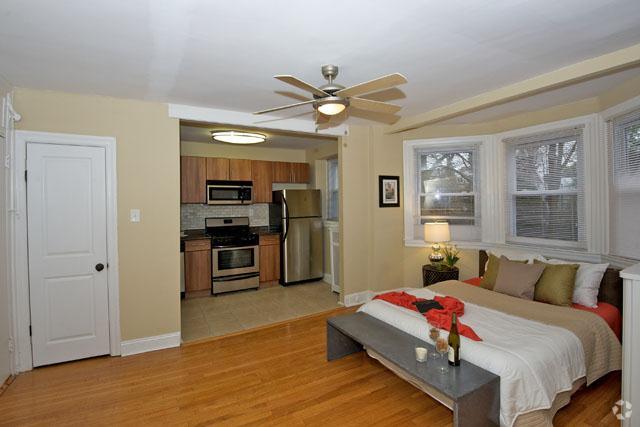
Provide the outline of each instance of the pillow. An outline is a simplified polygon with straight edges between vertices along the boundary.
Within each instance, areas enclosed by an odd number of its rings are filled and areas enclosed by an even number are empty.
[[[549,264],[534,260],[534,264],[543,265],[545,268],[543,272],[535,286],[534,300],[555,305],[566,306],[571,306],[575,282],[576,275],[579,265],[577,264]]]
[[[525,264],[521,262],[508,260],[505,256],[501,256],[500,260],[498,273],[493,291],[529,300],[533,300],[536,282],[538,281],[545,268],[543,264]]]
[[[532,264],[535,259],[541,261],[546,261],[546,258],[540,254],[536,253],[530,253],[522,252],[515,250],[507,248],[495,248],[490,250],[487,252],[494,255],[498,258],[504,256],[510,260],[525,261]]]
[[[489,258],[485,267],[485,273],[481,281],[480,285],[481,287],[489,290],[493,290],[494,288],[499,269],[500,259],[496,256],[490,253],[489,254]],[[528,261],[526,260],[519,260],[514,262],[522,263],[526,263]],[[507,260],[509,258],[503,257]]]
[[[574,263],[567,261],[555,259],[551,259],[545,262],[552,264],[579,264],[576,276],[574,289],[572,298],[572,302],[578,304],[592,308],[597,308],[597,299],[602,279],[609,265],[608,263],[602,264],[581,263],[583,262]]]

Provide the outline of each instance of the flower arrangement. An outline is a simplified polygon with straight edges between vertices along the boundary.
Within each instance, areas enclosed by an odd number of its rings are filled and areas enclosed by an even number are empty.
[[[445,245],[441,252],[444,258],[441,264],[443,268],[449,270],[453,269],[458,261],[460,260],[458,248],[454,245],[449,246]]]

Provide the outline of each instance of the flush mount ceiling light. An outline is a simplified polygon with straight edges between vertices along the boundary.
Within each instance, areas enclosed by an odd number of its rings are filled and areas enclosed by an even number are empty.
[[[336,115],[342,112],[346,108],[348,104],[347,100],[339,97],[335,97],[327,97],[317,102],[317,108],[320,113],[330,116]]]
[[[214,140],[228,143],[237,144],[255,144],[264,142],[266,140],[266,136],[262,134],[258,133],[239,131],[212,131],[211,133]]]

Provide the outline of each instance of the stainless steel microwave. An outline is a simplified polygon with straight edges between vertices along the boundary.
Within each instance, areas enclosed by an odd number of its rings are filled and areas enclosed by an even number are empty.
[[[252,181],[225,181],[209,180],[207,183],[207,204],[212,205],[228,205],[251,204],[253,200]]]

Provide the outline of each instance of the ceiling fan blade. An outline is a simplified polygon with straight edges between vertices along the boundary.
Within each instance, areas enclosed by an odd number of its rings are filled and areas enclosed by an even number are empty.
[[[394,73],[356,85],[340,90],[334,93],[334,96],[345,97],[350,97],[372,92],[407,83],[407,79],[402,74]]]
[[[275,75],[274,78],[291,85],[316,95],[320,97],[324,97],[329,96],[329,93],[323,91],[293,76],[289,75]]]
[[[300,106],[314,103],[316,101],[314,100],[308,100],[310,101],[306,101],[287,105],[259,111],[252,113],[258,115],[281,110]]]
[[[348,100],[351,106],[358,109],[363,110],[388,114],[394,114],[398,112],[402,107],[397,105],[383,102],[366,99],[356,97],[352,97]]]

